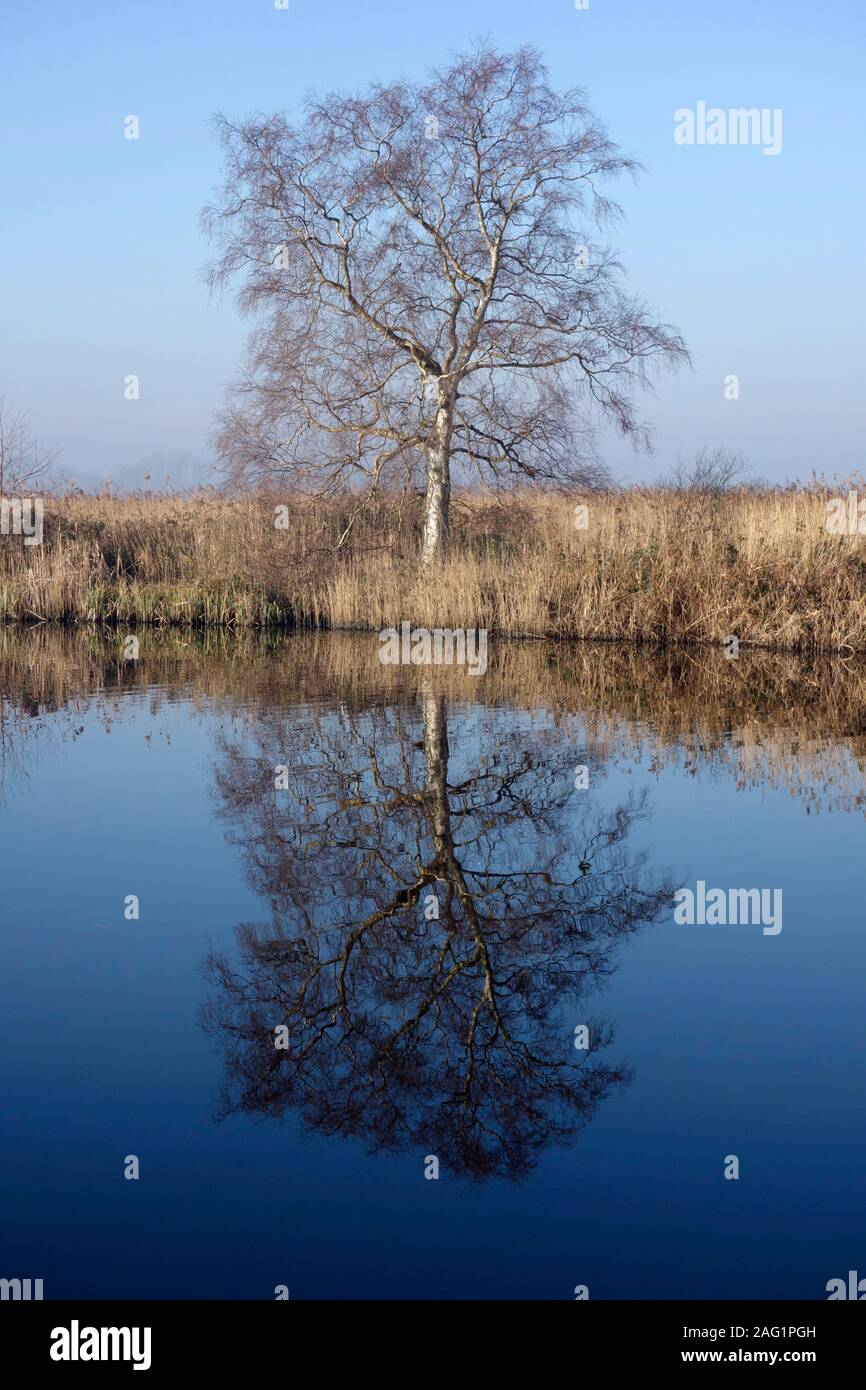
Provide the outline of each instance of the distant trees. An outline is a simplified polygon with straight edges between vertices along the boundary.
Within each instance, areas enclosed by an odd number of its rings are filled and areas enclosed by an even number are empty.
[[[653,367],[685,361],[684,342],[622,289],[620,267],[595,235],[618,210],[602,191],[607,180],[635,167],[609,139],[578,90],[554,93],[539,55],[529,47],[505,54],[481,46],[434,74],[428,83],[375,84],[362,97],[332,95],[308,102],[304,122],[293,126],[283,114],[216,123],[224,154],[225,182],[203,219],[218,251],[209,273],[212,286],[234,285],[241,311],[258,316],[245,371],[220,422],[218,445],[235,479],[278,479],[330,491],[361,479],[371,492],[387,481],[425,491],[422,561],[433,563],[446,547],[452,471],[490,486],[511,482],[597,484],[604,476],[594,448],[594,424],[603,419],[637,440],[647,439],[634,404]]]
[[[749,482],[749,467],[742,454],[722,447],[717,447],[711,450],[705,446],[689,459],[679,458],[661,484],[674,491],[715,497]]]
[[[4,398],[0,396],[0,495],[9,495],[29,491],[44,481],[56,458],[55,454],[42,448],[32,433],[25,415],[10,408]]]

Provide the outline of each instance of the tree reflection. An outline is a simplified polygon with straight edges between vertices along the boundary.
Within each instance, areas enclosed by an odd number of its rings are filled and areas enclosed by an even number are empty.
[[[628,833],[646,810],[639,796],[606,813],[591,812],[588,793],[573,790],[574,752],[552,728],[538,729],[506,712],[464,707],[451,716],[453,752],[446,700],[430,685],[418,701],[351,711],[294,711],[290,734],[275,715],[256,715],[249,737],[223,743],[218,789],[229,838],[244,848],[252,887],[270,904],[270,922],[238,927],[238,956],[214,951],[206,964],[212,988],[203,1019],[225,1050],[226,1080],[218,1111],[277,1116],[295,1110],[317,1132],[358,1137],[372,1149],[437,1154],[443,1167],[474,1178],[526,1176],[546,1144],[567,1142],[628,1073],[605,1058],[613,1034],[608,1024],[588,1017],[582,1002],[611,970],[614,946],[670,903],[671,885],[648,880],[643,855],[627,853]],[[289,768],[289,790],[274,791],[274,767],[281,762]],[[590,1024],[588,1051],[574,1048],[574,1026]],[[275,1047],[277,1025],[285,1025],[286,1050]]]

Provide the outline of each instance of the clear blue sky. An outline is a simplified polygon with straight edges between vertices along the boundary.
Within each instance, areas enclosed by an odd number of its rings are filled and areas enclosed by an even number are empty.
[[[649,461],[613,440],[607,454],[619,477],[652,478],[674,458],[708,443],[742,449],[758,474],[777,479],[863,468],[864,60],[866,8],[861,0],[593,0],[580,12],[571,0],[401,0],[293,0],[287,13],[268,0],[83,0],[4,5],[1,21],[0,158],[2,162],[0,392],[27,413],[43,442],[61,446],[63,466],[107,475],[151,452],[182,449],[206,459],[211,419],[239,363],[246,330],[229,300],[209,302],[200,272],[208,253],[196,220],[218,176],[218,162],[208,125],[209,114],[295,109],[308,89],[361,87],[372,79],[419,75],[481,34],[508,48],[529,41],[542,50],[556,85],[582,85],[616,142],[646,166],[639,184],[620,187],[628,220],[613,233],[634,288],[683,332],[694,356],[695,370],[664,381],[645,407],[657,427],[657,456]],[[679,146],[673,141],[674,111],[704,101],[710,106],[783,108],[783,148],[775,158],[752,146]],[[122,379],[131,372],[141,379],[141,400],[125,402]],[[141,119],[141,140],[123,139],[123,119],[130,113]],[[723,378],[739,375],[740,400],[724,400]]]

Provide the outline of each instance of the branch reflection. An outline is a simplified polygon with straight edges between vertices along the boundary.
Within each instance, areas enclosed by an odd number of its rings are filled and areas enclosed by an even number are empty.
[[[573,788],[574,755],[558,734],[499,711],[462,707],[450,715],[446,699],[429,685],[417,700],[348,712],[293,711],[291,757],[278,757],[283,734],[277,714],[257,713],[250,738],[224,742],[217,786],[229,839],[243,847],[251,884],[269,905],[269,921],[237,928],[237,953],[213,952],[206,965],[212,988],[203,1019],[225,1050],[226,1082],[218,1111],[280,1116],[295,1110],[313,1131],[360,1138],[370,1149],[437,1154],[444,1168],[474,1178],[526,1176],[547,1144],[568,1142],[628,1072],[606,1057],[613,1035],[608,1023],[588,1017],[583,1003],[612,969],[614,947],[670,904],[671,884],[651,880],[642,855],[628,851],[629,834],[646,809],[639,796],[603,813]],[[590,1023],[588,1050],[574,1048],[574,1026]],[[288,789],[273,791],[277,763],[288,766]]]

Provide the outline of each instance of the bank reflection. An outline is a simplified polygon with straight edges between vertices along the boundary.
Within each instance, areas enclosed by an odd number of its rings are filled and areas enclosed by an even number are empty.
[[[342,711],[294,710],[290,735],[276,713],[258,711],[245,734],[223,742],[218,775],[220,810],[229,840],[242,848],[250,883],[268,906],[267,920],[239,926],[233,950],[212,952],[205,967],[211,988],[202,1019],[224,1052],[225,1084],[217,1112],[280,1116],[293,1112],[314,1132],[355,1137],[371,1149],[437,1155],[443,1169],[472,1179],[526,1177],[547,1145],[569,1143],[610,1093],[627,1081],[627,1069],[611,1057],[612,1026],[589,1012],[590,999],[616,964],[616,947],[670,905],[671,885],[654,877],[628,840],[647,807],[639,796],[602,812],[592,791],[574,790],[574,753],[557,734],[515,719],[513,712],[453,706],[431,684],[414,699]],[[589,1048],[575,1049],[574,1028],[589,1025]],[[603,781],[602,768],[594,767],[590,788]]]

